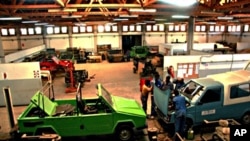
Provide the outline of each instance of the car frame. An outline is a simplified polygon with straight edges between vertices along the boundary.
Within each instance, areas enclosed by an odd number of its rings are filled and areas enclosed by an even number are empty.
[[[18,132],[21,134],[25,134],[33,136],[36,135],[42,135],[43,133],[56,134],[60,135],[62,137],[73,137],[80,136],[97,135],[114,134],[117,140],[126,141],[134,140],[133,139],[136,132],[143,129],[147,127],[146,115],[139,103],[135,100],[117,96],[115,96],[108,92],[101,84],[97,84],[97,93],[98,97],[91,98],[87,98],[83,99],[82,96],[79,84],[75,99],[70,99],[52,100],[39,91],[31,98],[31,102],[18,118]]]

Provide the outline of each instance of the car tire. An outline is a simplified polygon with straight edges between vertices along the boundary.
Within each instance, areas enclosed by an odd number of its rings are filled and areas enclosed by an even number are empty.
[[[119,126],[116,130],[115,137],[116,135],[117,140],[122,141],[132,141],[134,137],[134,133],[132,127],[131,127],[127,125],[123,125]]]
[[[244,114],[241,120],[242,124],[249,125],[250,123],[250,112],[248,112]]]

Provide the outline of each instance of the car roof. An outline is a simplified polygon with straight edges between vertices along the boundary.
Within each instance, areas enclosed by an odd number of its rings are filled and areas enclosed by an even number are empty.
[[[236,70],[238,71],[233,71],[224,73],[209,75],[206,77],[214,80],[215,80],[225,85],[233,85],[240,84],[244,82],[249,82],[250,78],[250,71],[244,70]]]

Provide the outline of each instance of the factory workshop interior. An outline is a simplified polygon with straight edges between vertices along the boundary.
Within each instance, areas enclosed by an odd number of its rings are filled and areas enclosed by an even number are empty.
[[[0,141],[44,140],[59,141],[71,140],[94,141],[104,140],[113,141],[248,141],[250,136],[250,0],[129,0],[125,1],[117,0],[45,0],[41,1],[21,0],[5,0],[0,2],[0,125]],[[183,98],[182,106],[178,106],[180,98]],[[183,109],[181,113],[179,107]]]

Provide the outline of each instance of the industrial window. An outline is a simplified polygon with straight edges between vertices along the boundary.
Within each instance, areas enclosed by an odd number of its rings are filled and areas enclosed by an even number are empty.
[[[8,29],[4,28],[2,28],[1,31],[1,35],[3,36],[7,36],[8,34]]]
[[[86,32],[86,27],[84,26],[80,26],[80,33],[82,33]]]
[[[20,31],[21,31],[21,35],[27,35],[27,29],[25,28],[21,28]]]
[[[180,29],[179,25],[175,25],[174,28],[175,31],[179,31]]]
[[[244,32],[249,32],[249,25],[244,25]]]
[[[60,32],[60,27],[54,27],[54,34],[59,34]]]
[[[67,26],[62,26],[61,29],[61,33],[67,33],[68,31],[68,30]]]
[[[182,31],[186,31],[186,25],[180,25],[180,30]]]
[[[136,30],[137,32],[141,32],[142,30],[142,29],[141,25],[136,25]]]
[[[152,31],[152,26],[150,25],[146,25],[146,31]]]
[[[153,25],[153,31],[158,31],[158,25]]]
[[[135,25],[130,25],[129,27],[129,31],[135,31]]]
[[[250,96],[250,83],[246,83],[244,84],[233,86],[230,88],[230,97],[231,99],[243,97]]]
[[[28,28],[28,34],[30,35],[34,35],[35,33],[34,32],[34,28]]]
[[[127,25],[123,25],[122,28],[123,33],[124,32],[128,32],[128,26]]]
[[[9,28],[8,31],[9,31],[9,35],[15,35],[15,29],[13,28]]]
[[[100,32],[104,32],[104,26],[102,25],[98,25],[97,27],[97,31]]]
[[[106,32],[111,32],[111,26],[109,25],[105,25],[105,27],[104,28]]]
[[[211,32],[215,31],[214,27],[215,29],[214,25],[210,25],[209,28],[210,33]]]
[[[174,31],[174,25],[169,25],[168,27],[169,31]]]
[[[79,33],[79,27],[77,26],[73,26],[72,28],[72,32],[75,33]]]
[[[40,27],[35,27],[35,33],[38,34],[42,34],[42,28]]]
[[[164,31],[165,30],[164,25],[165,24],[159,24],[158,27],[159,27],[159,31]]]
[[[112,31],[115,32],[119,31],[118,30],[118,29],[117,25],[113,25],[112,27]]]
[[[87,26],[87,32],[93,32],[93,27],[91,26]]]
[[[203,25],[202,24],[201,29],[202,32],[206,31],[206,27],[207,26]]]
[[[202,31],[201,30],[201,26],[200,25],[196,25],[195,27],[195,31],[198,32]]]
[[[53,34],[53,27],[47,27],[46,30],[47,34]]]

